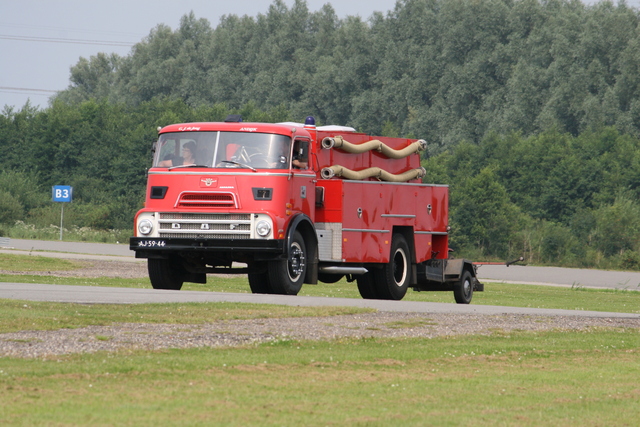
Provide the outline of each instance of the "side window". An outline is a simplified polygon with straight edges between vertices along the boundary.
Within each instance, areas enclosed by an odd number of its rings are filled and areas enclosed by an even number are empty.
[[[308,167],[309,149],[309,140],[295,140],[293,149],[292,166],[299,169],[305,169]]]

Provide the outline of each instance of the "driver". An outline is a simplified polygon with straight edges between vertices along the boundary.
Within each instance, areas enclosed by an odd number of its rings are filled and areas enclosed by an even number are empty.
[[[162,161],[158,163],[157,167],[168,167],[184,165],[196,164],[195,158],[196,146],[195,141],[187,141],[182,147],[182,157],[172,157],[168,159]]]
[[[288,155],[289,153],[288,146],[284,144],[278,144],[274,155],[270,158],[269,163],[269,167],[275,169],[284,169],[288,167],[287,162]]]

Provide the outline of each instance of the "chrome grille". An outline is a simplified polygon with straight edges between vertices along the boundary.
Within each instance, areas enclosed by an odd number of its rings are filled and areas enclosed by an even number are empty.
[[[253,226],[253,219],[251,214],[229,214],[201,213],[160,213],[158,222],[159,230],[159,237],[166,238],[195,238],[218,239],[250,239]]]

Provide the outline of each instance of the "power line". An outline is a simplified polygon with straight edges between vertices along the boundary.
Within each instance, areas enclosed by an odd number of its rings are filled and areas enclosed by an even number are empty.
[[[43,37],[14,36],[11,35],[0,35],[0,39],[24,41],[39,42],[58,43],[75,44],[98,45],[108,46],[131,47],[136,43],[130,42],[108,41],[94,40],[72,39],[63,38]]]
[[[19,23],[0,22],[0,27],[8,27],[17,28],[21,30],[23,29],[43,31],[53,31],[69,33],[76,33],[97,34],[113,36],[124,36],[138,38],[142,38],[146,35],[141,33],[116,31],[110,30],[82,29],[66,27],[62,27],[39,25],[17,24]]]
[[[0,92],[6,93],[23,94],[27,94],[37,96],[47,96],[58,93],[60,91],[52,90],[40,89],[26,88],[10,87],[6,87],[0,86]]]

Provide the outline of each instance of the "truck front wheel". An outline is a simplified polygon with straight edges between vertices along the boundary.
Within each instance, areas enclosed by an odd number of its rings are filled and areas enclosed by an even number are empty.
[[[265,270],[265,272],[251,273],[248,274],[248,278],[250,287],[252,293],[266,294],[270,294],[272,293],[268,275]]]
[[[301,234],[297,230],[292,237],[288,253],[287,259],[273,261],[268,264],[268,271],[270,290],[273,294],[297,295],[301,288],[305,277],[307,266],[307,255],[306,246]]]
[[[410,251],[407,243],[403,236],[399,234],[394,234],[392,241],[391,251],[389,263],[385,264],[382,270],[381,274],[373,276],[376,282],[377,291],[379,298],[390,300],[401,300],[407,292],[410,280]]]
[[[176,290],[180,290],[183,284],[186,275],[186,271],[179,261],[172,258],[168,259],[160,259],[148,258],[148,270],[149,276],[153,289]]]
[[[465,269],[459,281],[455,282],[454,287],[454,293],[455,301],[459,304],[468,304],[471,302],[473,294],[473,279],[471,273]]]

